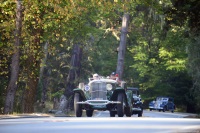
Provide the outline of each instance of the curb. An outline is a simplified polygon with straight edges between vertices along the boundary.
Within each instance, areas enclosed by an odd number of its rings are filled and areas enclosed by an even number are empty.
[[[45,114],[21,114],[19,115],[0,115],[0,120],[3,119],[12,119],[25,118],[38,118],[47,117],[51,117],[51,115]]]

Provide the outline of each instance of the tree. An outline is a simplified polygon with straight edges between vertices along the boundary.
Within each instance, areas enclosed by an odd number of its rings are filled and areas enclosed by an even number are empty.
[[[199,21],[200,17],[200,1],[196,0],[183,1],[181,0],[171,0],[172,4],[172,6],[168,8],[165,13],[168,19],[166,19],[166,22],[168,26],[168,28],[174,25],[182,27],[187,27],[187,29],[185,32],[185,38],[189,38],[190,42],[189,42],[187,47],[188,59],[188,71],[192,77],[193,79],[193,86],[190,92],[194,98],[196,106],[196,111],[200,112],[200,98],[198,94],[199,94],[200,90],[200,79],[199,73],[200,69],[199,65],[200,55],[199,57],[200,48],[199,50],[200,43],[199,39],[200,25]]]
[[[117,66],[116,73],[120,74],[119,75],[119,79],[122,79],[123,75],[124,67],[124,62],[126,47],[126,45],[127,41],[126,43],[127,38],[128,26],[129,18],[129,14],[127,13],[125,14],[124,15],[122,20],[122,24],[121,33],[120,42],[118,54]]]
[[[4,110],[4,114],[14,113],[13,112],[13,107],[15,95],[17,88],[19,73],[19,57],[20,59],[19,47],[21,43],[21,38],[22,20],[22,13],[23,11],[22,4],[21,0],[17,0],[16,3],[16,26],[15,33],[14,50],[14,54],[12,56],[11,70],[11,74],[9,84],[7,90],[8,90],[6,98]]]
[[[183,27],[171,25],[166,32],[166,23],[163,21],[166,19],[163,14],[168,7],[167,3],[162,9],[162,4],[156,3],[144,3],[135,7],[137,13],[131,14],[134,18],[130,23],[130,31],[127,46],[129,56],[132,56],[133,60],[127,60],[125,69],[126,77],[129,77],[128,81],[132,85],[140,87],[142,96],[146,104],[150,100],[154,99],[158,95],[165,95],[174,97],[178,107],[184,108],[188,108],[190,104],[192,99],[190,96],[191,79],[187,73],[186,66],[187,60],[186,47],[190,39],[185,38],[185,31],[188,27]],[[126,60],[128,59],[126,56]],[[129,61],[129,65],[127,62]]]
[[[78,44],[74,44],[71,56],[70,68],[66,83],[67,83],[65,91],[65,95],[69,101],[69,108],[72,108],[73,103],[72,99],[73,93],[73,89],[76,88],[77,83],[78,84],[77,80],[79,79],[80,73],[81,64],[82,50],[80,43]]]

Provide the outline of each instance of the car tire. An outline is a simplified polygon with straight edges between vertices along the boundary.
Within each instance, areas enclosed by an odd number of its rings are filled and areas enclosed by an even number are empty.
[[[94,110],[86,110],[86,113],[87,117],[92,117],[93,113]]]
[[[110,117],[115,117],[115,111],[110,111]]]
[[[132,111],[132,107],[125,107],[125,113],[127,117],[131,117],[132,113],[131,109]]]
[[[80,99],[80,94],[79,93],[75,93],[74,98],[74,108],[76,117],[81,117],[82,115],[82,105],[76,103],[79,102],[81,98]]]
[[[166,111],[166,107],[164,107],[163,110],[164,113]]]
[[[124,115],[124,94],[123,93],[119,93],[117,99],[117,100],[121,102],[120,104],[117,104],[117,111],[118,117],[123,117]]]
[[[138,114],[138,117],[142,117],[143,112],[141,110]]]

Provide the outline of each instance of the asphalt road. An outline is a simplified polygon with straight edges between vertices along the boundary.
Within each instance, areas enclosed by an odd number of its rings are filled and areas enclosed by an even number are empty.
[[[187,113],[183,113],[177,112],[172,113],[168,111],[164,112],[160,112],[156,110],[152,111],[144,110],[143,117],[159,118],[184,118],[190,116],[195,116],[196,114]],[[95,117],[110,117],[109,112],[107,111],[98,111],[100,112],[96,112],[94,116]],[[139,117],[136,115],[132,115],[132,117]]]
[[[181,133],[200,133],[200,119],[182,118],[187,114],[171,113],[169,112],[145,111],[143,117],[138,117],[135,115],[131,117],[114,117],[110,118],[108,112],[97,112],[94,117],[90,118],[84,117],[79,118],[73,117],[47,117],[31,118],[9,119],[0,119],[0,133],[93,133],[124,133]]]

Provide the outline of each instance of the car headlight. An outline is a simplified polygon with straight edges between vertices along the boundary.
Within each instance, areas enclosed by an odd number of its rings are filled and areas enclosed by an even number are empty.
[[[84,87],[85,91],[89,91],[90,89],[89,85],[85,85],[85,89]]]
[[[107,83],[106,88],[108,91],[112,90],[112,85],[111,84],[108,84]]]

